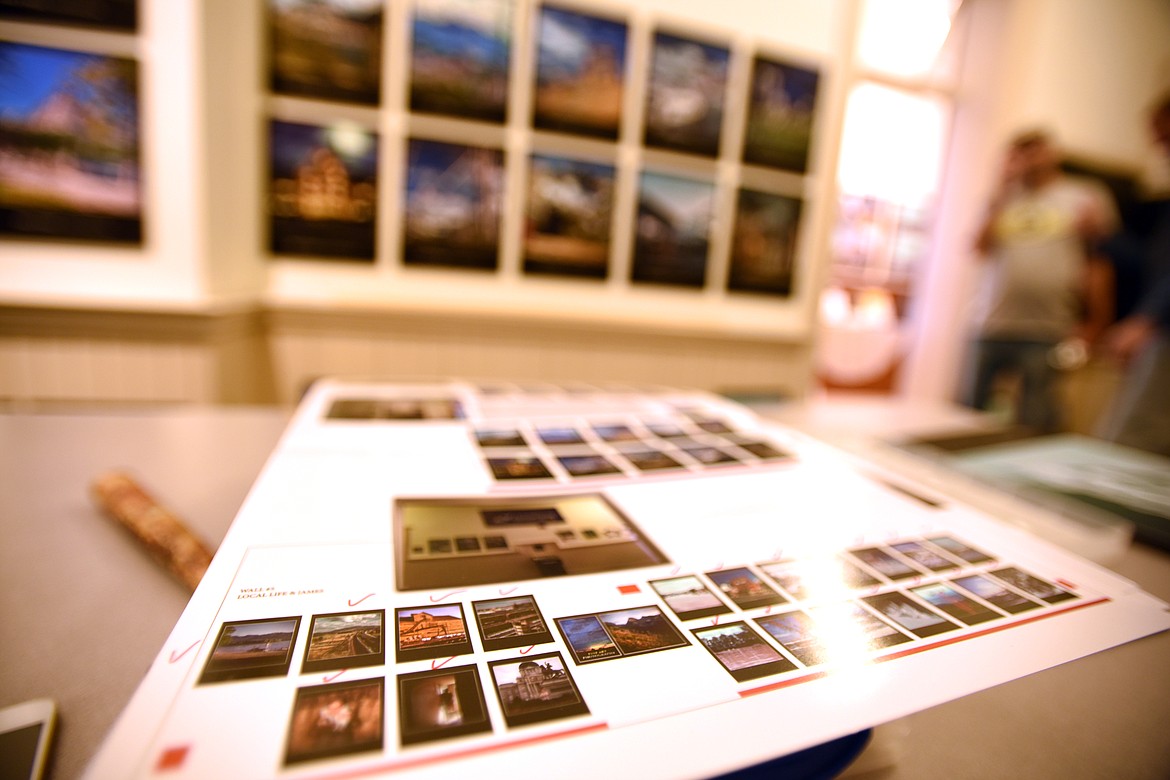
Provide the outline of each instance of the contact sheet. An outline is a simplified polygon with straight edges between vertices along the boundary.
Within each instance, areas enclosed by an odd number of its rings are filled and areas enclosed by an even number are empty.
[[[451,383],[403,385],[325,381],[308,393],[168,643],[92,765],[96,776],[371,776],[392,772],[432,778],[501,771],[534,776],[592,776],[614,760],[645,777],[707,776],[757,757],[790,752],[1169,627],[1166,606],[1106,571],[939,495],[918,501],[910,485],[754,416],[748,409],[714,396],[651,388]],[[688,753],[646,753],[645,744],[694,727],[709,737]],[[753,736],[769,713],[802,713],[764,741]],[[611,465],[584,469],[573,457]]]

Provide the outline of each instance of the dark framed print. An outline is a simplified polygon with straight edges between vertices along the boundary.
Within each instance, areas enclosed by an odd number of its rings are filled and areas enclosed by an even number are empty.
[[[744,189],[739,189],[727,287],[730,291],[760,293],[787,296],[792,292],[802,201],[796,198]]]
[[[622,654],[596,613],[570,617],[556,618],[555,622],[577,664],[586,664],[621,657]]]
[[[1057,603],[1065,600],[1077,598],[1076,594],[1065,590],[1049,582],[1014,567],[1007,567],[988,572],[993,576],[1032,597],[1048,603]]]
[[[717,586],[724,596],[744,610],[783,603],[787,600],[748,568],[744,567],[708,571],[704,574]]]
[[[399,663],[423,659],[452,657],[473,652],[462,604],[438,604],[416,607],[395,608],[397,650],[396,658]]]
[[[626,656],[687,646],[689,642],[659,607],[653,605],[644,607],[611,611],[600,613],[599,618],[605,626],[620,652]]]
[[[292,655],[300,622],[300,616],[225,622],[220,628],[212,651],[205,664],[198,684],[287,675],[291,665]]]
[[[314,615],[310,623],[308,640],[301,671],[305,673],[381,665],[385,663],[385,648],[384,609],[369,611]]]
[[[815,622],[817,637],[823,642],[824,655],[831,659],[835,653],[856,654],[859,650],[874,651],[911,641],[912,637],[864,609],[859,603],[847,602],[808,610]],[[838,648],[832,643],[836,637],[847,637],[851,645]],[[853,630],[843,634],[842,626],[848,626]]]
[[[1009,589],[989,578],[981,575],[971,575],[952,580],[951,583],[955,584],[997,608],[1011,614],[1015,614],[1033,609],[1040,608],[1041,604],[1028,598],[1021,594]]]
[[[487,459],[487,463],[494,479],[503,481],[535,479],[552,479],[553,475],[542,460],[529,452],[508,457],[492,457]]]
[[[942,583],[934,583],[911,589],[911,592],[934,607],[966,625],[975,625],[1002,617],[1003,614],[960,594],[957,590]]]
[[[532,595],[519,596],[471,602],[485,651],[531,646],[553,642],[553,636]]]
[[[961,628],[958,624],[914,601],[904,594],[897,592],[893,592],[862,598],[864,602],[883,616],[890,622],[894,623],[919,637],[927,637]]]
[[[524,242],[524,271],[530,273],[603,279],[608,275],[615,172],[614,166],[546,155],[532,155]]]
[[[807,666],[817,665],[828,660],[828,655],[811,617],[802,612],[796,611],[756,618],[754,622],[763,629],[779,644],[802,663]]]
[[[628,26],[623,22],[544,5],[539,8],[536,28],[538,41],[536,83],[534,93],[533,126],[538,129],[574,133],[617,140],[620,127]]]
[[[0,184],[0,233],[31,238],[75,239],[102,242],[140,244],[143,237],[143,193],[141,183],[139,136],[138,67],[135,60],[0,40]]]
[[[770,645],[743,621],[691,630],[701,645],[711,653],[738,683],[766,676],[781,674],[798,668],[795,664]]]
[[[545,654],[488,662],[490,673],[508,728],[590,713],[559,651]]]
[[[403,260],[404,264],[495,270],[498,264],[501,198],[503,175],[503,153],[499,150],[411,138],[408,149]]]
[[[373,132],[349,123],[324,126],[274,120],[270,122],[269,247],[274,254],[371,261],[375,256],[377,163],[378,153],[377,137]]]
[[[716,46],[659,31],[655,33],[646,101],[644,145],[712,157],[718,156],[726,90],[729,51],[726,47]]]
[[[267,0],[269,47],[269,81],[273,92],[300,97],[378,105],[380,97],[381,63],[384,0]]]
[[[707,261],[714,195],[713,183],[649,172],[641,174],[636,220],[635,238],[631,277],[632,281],[701,288],[706,281]]]
[[[138,11],[137,6],[138,0],[0,0],[0,19],[73,25],[106,29],[122,32],[134,32],[137,28]]]
[[[353,754],[362,752],[382,750],[384,742],[384,678],[378,678],[297,688],[285,748],[285,764]]]
[[[732,610],[722,601],[694,575],[684,575],[676,577],[650,581],[649,584],[679,619],[685,621],[727,613]]]
[[[404,746],[488,731],[492,728],[478,671],[475,665],[466,665],[397,676],[400,742]]]
[[[506,115],[513,4],[511,0],[416,0],[413,8],[409,98],[411,110],[498,122],[504,122]]]
[[[750,87],[749,109],[743,149],[743,162],[778,168],[799,173],[807,172],[820,74],[814,70],[757,56],[754,61]]]

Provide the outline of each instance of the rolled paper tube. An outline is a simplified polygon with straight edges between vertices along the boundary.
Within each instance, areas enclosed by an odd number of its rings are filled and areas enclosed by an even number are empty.
[[[194,536],[182,521],[156,501],[130,475],[115,471],[100,476],[91,483],[91,495],[103,511],[122,525],[145,546],[155,560],[192,591],[197,587],[213,556],[213,552]]]

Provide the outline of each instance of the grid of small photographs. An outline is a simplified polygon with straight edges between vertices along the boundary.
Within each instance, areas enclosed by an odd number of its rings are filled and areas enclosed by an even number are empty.
[[[298,686],[292,695],[283,758],[285,765],[382,751],[388,724],[397,724],[399,746],[406,747],[495,731],[501,717],[507,730],[591,714],[571,668],[698,645],[738,684],[784,675],[794,680],[844,656],[851,658],[907,646],[970,629],[976,634],[985,624],[1081,598],[1069,584],[1044,578],[994,557],[952,535],[941,533],[853,547],[826,558],[778,560],[650,580],[648,585],[683,627],[657,604],[555,617],[550,623],[532,594],[394,608],[394,654],[387,655],[387,610],[381,608],[229,621],[220,624],[196,685],[250,684],[289,675],[299,640],[304,642],[300,676],[332,672],[321,681]],[[358,670],[357,679],[336,679],[349,670]],[[386,686],[393,685],[388,706]]]
[[[471,426],[470,435],[494,479],[500,482],[523,482],[533,480],[576,482],[702,473],[734,467],[748,467],[788,463],[794,457],[785,449],[758,435],[739,432],[727,421],[703,412],[682,412],[674,415],[646,418],[621,415],[592,418],[572,418],[483,423]]]
[[[1069,586],[1043,579],[1016,566],[1008,566],[954,536],[941,534],[853,548],[833,556],[805,559],[784,559],[653,580],[647,584],[683,623],[703,622],[689,631],[738,683],[831,663],[835,658],[865,654],[971,628],[1081,597]],[[570,618],[572,629],[581,634],[579,664],[618,656],[613,643],[589,616]],[[567,642],[575,642],[558,619]],[[849,646],[842,646],[842,637],[849,638]]]
[[[376,262],[374,242],[377,191],[395,187],[405,202],[393,218],[390,264],[600,281],[620,273],[628,284],[785,297],[793,293],[805,184],[814,137],[820,79],[817,65],[693,25],[553,0],[418,0],[403,4],[335,0],[266,0],[266,45],[272,122],[269,215],[274,256]],[[380,183],[373,170],[381,145],[373,129],[394,127],[382,146],[406,149],[399,179]],[[520,209],[503,209],[504,181],[519,182]],[[733,226],[732,247],[710,240],[716,220]],[[287,126],[294,116],[315,118],[297,137]],[[506,129],[519,130],[523,144],[505,143]],[[749,78],[728,79],[735,68]],[[519,244],[502,238],[522,234]]]

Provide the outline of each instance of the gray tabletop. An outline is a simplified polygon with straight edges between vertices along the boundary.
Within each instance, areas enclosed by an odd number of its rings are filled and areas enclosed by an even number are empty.
[[[0,520],[4,528],[0,562],[0,707],[45,695],[59,702],[60,724],[51,778],[78,777],[141,679],[186,605],[188,594],[144,553],[132,538],[95,508],[88,495],[89,481],[107,469],[125,469],[212,546],[218,544],[289,419],[287,410],[188,407],[75,414],[0,414]],[[1057,778],[1170,778],[1170,631],[921,712],[882,729],[870,766],[886,766],[869,777],[897,780],[1004,777]],[[1113,568],[1164,600],[1170,600],[1170,555],[1136,545]]]

